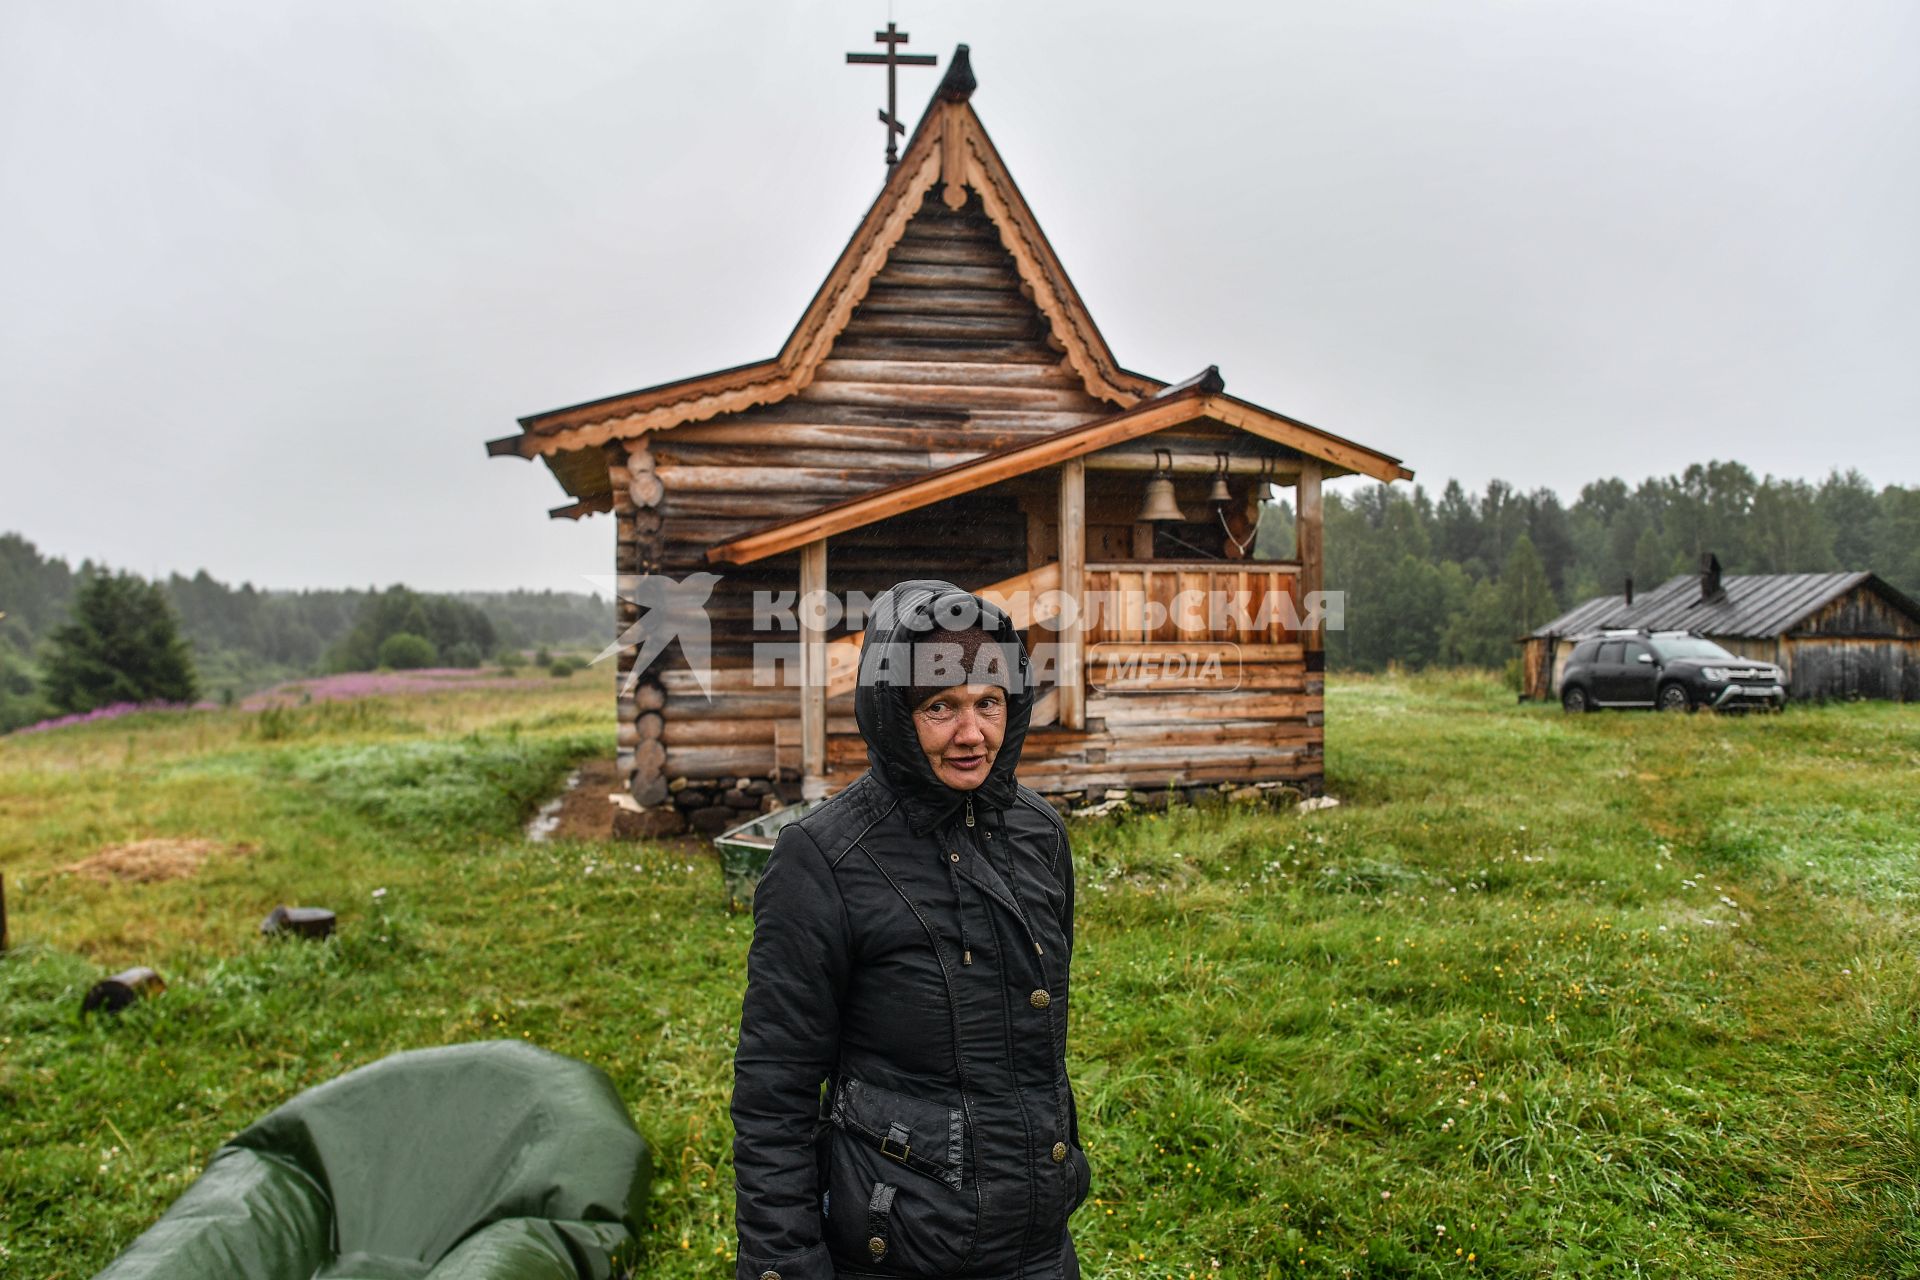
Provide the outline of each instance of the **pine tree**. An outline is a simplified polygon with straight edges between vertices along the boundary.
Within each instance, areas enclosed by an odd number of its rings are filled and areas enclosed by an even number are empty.
[[[32,671],[23,654],[9,639],[5,631],[0,629],[0,734],[45,717],[45,709],[39,697]]]
[[[70,604],[70,619],[51,634],[43,675],[43,694],[56,711],[83,712],[118,702],[191,702],[197,698],[198,686],[190,651],[181,636],[172,610],[160,588],[124,571],[113,575],[99,570],[86,578]]]
[[[1773,479],[1770,475],[1755,491],[1750,520],[1755,558],[1754,570],[1763,573],[1824,572],[1834,568],[1833,532],[1822,517],[1815,488],[1802,481]]]
[[[1887,570],[1875,562],[1875,535],[1879,517],[1878,495],[1869,481],[1857,469],[1842,473],[1835,469],[1820,485],[1816,499],[1823,521],[1831,532],[1836,567],[1842,571]]]
[[[1450,617],[1441,636],[1441,659],[1451,665],[1497,667],[1515,656],[1515,632],[1500,586],[1494,581],[1480,581],[1472,586],[1465,596],[1463,606]]]
[[[1516,635],[1525,633],[1556,615],[1557,605],[1545,569],[1529,535],[1522,533],[1515,542],[1507,558],[1500,581],[1501,596],[1506,615],[1516,628]]]
[[[1920,594],[1920,489],[1888,485],[1880,495],[1881,514],[1877,526],[1877,546],[1871,567],[1898,589],[1911,594]]]

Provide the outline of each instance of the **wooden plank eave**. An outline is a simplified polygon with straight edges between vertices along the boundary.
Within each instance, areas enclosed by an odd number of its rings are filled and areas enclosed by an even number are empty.
[[[1414,473],[1395,458],[1243,400],[1222,393],[1207,396],[1206,416],[1231,426],[1296,449],[1347,473],[1362,474],[1383,482],[1413,479]]]

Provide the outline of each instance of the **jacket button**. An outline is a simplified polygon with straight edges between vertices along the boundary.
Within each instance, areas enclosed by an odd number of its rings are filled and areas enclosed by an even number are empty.
[[[1036,1008],[1046,1008],[1050,1003],[1050,994],[1044,989],[1036,989],[1029,995],[1029,1003]]]
[[[1067,1152],[1067,1148],[1065,1142],[1056,1142],[1051,1149],[1051,1157],[1055,1163],[1064,1161]]]
[[[769,1270],[762,1273],[758,1280],[781,1280],[778,1271]]]
[[[884,1256],[887,1249],[887,1242],[879,1236],[869,1238],[868,1245],[871,1256],[877,1260]]]
[[[960,859],[960,855],[956,852],[950,851],[948,855],[950,861],[957,863]]]

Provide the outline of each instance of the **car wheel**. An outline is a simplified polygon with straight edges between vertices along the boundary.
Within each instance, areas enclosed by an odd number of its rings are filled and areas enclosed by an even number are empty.
[[[1590,711],[1590,704],[1585,690],[1577,687],[1567,689],[1563,693],[1562,702],[1563,708],[1566,712],[1578,714]]]
[[[1661,711],[1690,712],[1693,708],[1693,701],[1685,687],[1678,684],[1667,684],[1659,690],[1658,705]]]

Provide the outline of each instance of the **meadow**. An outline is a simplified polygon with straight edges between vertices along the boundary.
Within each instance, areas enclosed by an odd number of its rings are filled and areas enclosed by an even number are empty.
[[[1897,1276],[1920,1272],[1920,706],[1832,705],[1755,718],[1566,714],[1516,703],[1496,679],[1472,674],[1335,678],[1328,693],[1328,788],[1342,806],[1309,814],[1229,804],[1075,822],[1079,925],[1070,1060],[1095,1183],[1074,1232],[1088,1277]],[[14,939],[0,977],[0,1276],[88,1277],[157,1216],[224,1139],[296,1091],[398,1049],[493,1037],[520,1037],[603,1066],[655,1148],[656,1178],[639,1276],[731,1275],[730,1068],[750,921],[725,913],[715,859],[700,845],[527,841],[521,823],[578,761],[611,752],[610,678],[593,671],[566,680],[249,710],[163,711],[0,740],[0,854]],[[169,989],[115,1018],[79,1018],[80,996],[97,977],[134,962],[157,966]],[[324,945],[266,943],[255,927],[281,901],[334,906],[342,928]],[[154,838],[175,861],[101,857]]]

